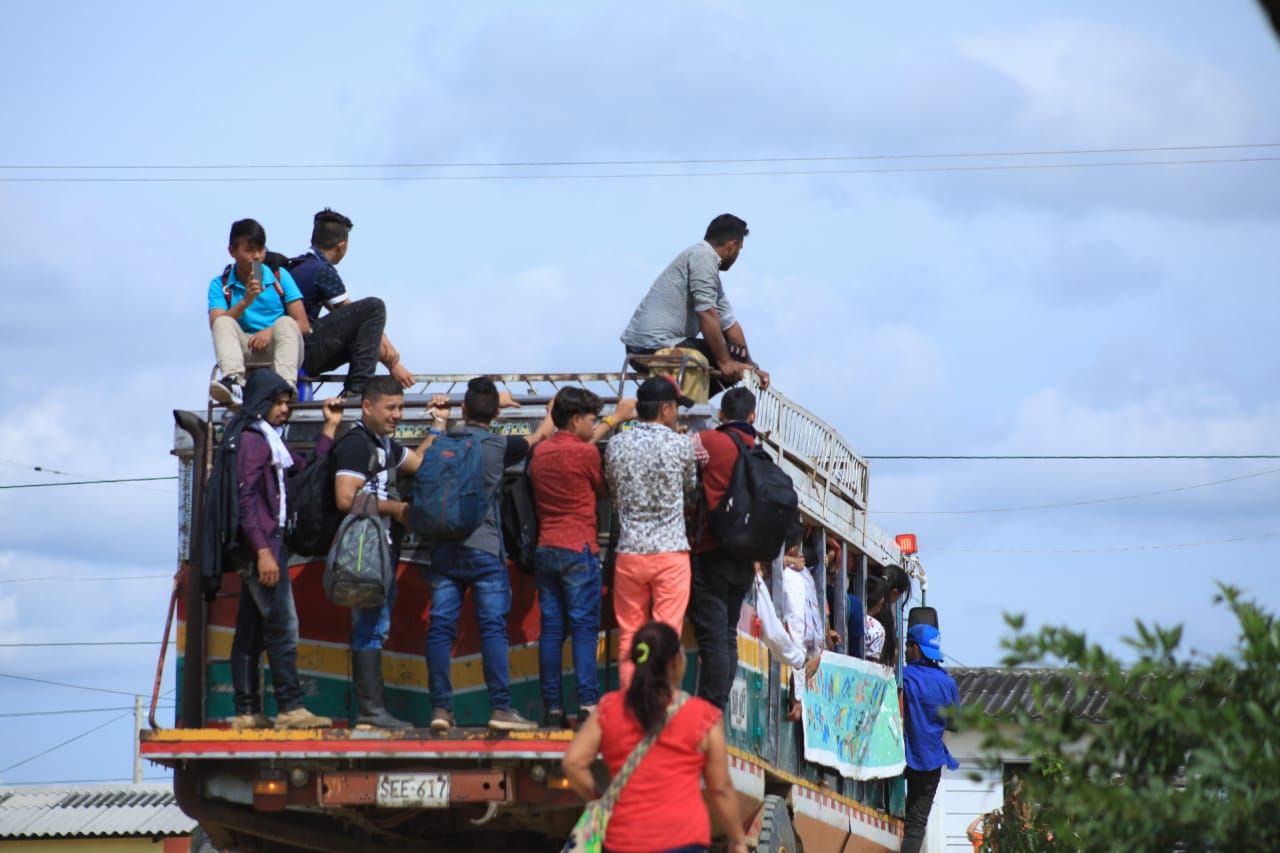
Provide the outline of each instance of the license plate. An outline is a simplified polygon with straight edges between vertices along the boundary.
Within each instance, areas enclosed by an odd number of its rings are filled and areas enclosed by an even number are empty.
[[[449,773],[406,774],[388,773],[379,775],[376,792],[376,802],[378,806],[400,808],[443,808],[449,805],[451,781]]]

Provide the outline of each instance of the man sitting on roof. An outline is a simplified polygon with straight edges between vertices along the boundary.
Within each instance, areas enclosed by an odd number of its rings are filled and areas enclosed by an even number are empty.
[[[297,374],[303,359],[302,335],[310,331],[309,321],[302,306],[302,296],[288,270],[282,267],[275,271],[263,262],[266,256],[266,235],[263,226],[253,219],[241,219],[231,225],[228,250],[234,262],[211,280],[208,290],[208,309],[215,353],[221,378],[210,385],[210,396],[219,403],[239,406],[243,399],[247,361],[257,366],[269,366],[295,390]]]
[[[748,229],[744,220],[727,213],[714,218],[707,228],[704,239],[680,253],[656,280],[636,310],[621,337],[628,354],[651,355],[668,348],[691,349],[705,356],[716,373],[711,384],[711,396],[737,383],[748,370],[755,370],[763,387],[768,387],[769,375],[757,367],[751,359],[745,335],[724,292],[719,272],[729,270],[741,251]]]
[[[717,372],[710,387],[712,396],[737,383],[748,370],[754,370],[764,388],[769,388],[769,374],[756,366],[746,346],[746,337],[724,292],[719,275],[734,264],[748,233],[745,222],[732,214],[720,214],[707,225],[707,236],[676,256],[649,289],[622,334],[622,343],[632,355],[649,355],[672,347],[695,351],[706,357]]]
[[[366,297],[352,302],[336,267],[346,255],[353,222],[347,217],[327,208],[314,215],[310,252],[290,261],[290,269],[300,291],[312,332],[306,337],[303,370],[308,376],[318,376],[345,364],[349,366],[342,397],[361,397],[366,382],[375,372],[379,360],[404,389],[414,385],[413,374],[400,361],[398,352],[384,333],[386,306],[379,297]]]

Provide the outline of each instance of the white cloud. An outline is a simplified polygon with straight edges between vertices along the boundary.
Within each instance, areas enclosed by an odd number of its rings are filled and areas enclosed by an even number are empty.
[[[1073,145],[1096,147],[1133,145],[1137,139],[1148,145],[1200,144],[1206,142],[1250,142],[1251,108],[1239,87],[1214,66],[1156,40],[1093,21],[1066,20],[1038,25],[1021,32],[964,38],[959,41],[963,53],[1008,75],[1026,96],[1018,120],[1025,131]]]

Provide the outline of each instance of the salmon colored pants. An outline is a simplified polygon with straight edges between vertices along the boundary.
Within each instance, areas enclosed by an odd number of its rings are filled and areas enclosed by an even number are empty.
[[[629,657],[634,634],[649,621],[665,622],[680,635],[690,597],[691,569],[689,553],[682,551],[645,554],[619,553],[617,557],[613,590],[614,609],[619,628],[619,671],[621,688],[625,690],[629,685],[634,669]]]

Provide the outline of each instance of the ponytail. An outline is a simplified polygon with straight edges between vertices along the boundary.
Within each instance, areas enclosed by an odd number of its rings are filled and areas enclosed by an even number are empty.
[[[669,625],[659,622],[649,622],[638,630],[633,638],[629,658],[635,667],[631,681],[625,695],[625,706],[632,713],[646,733],[652,733],[666,721],[666,711],[673,698],[667,672],[675,657],[683,652],[679,636]]]

